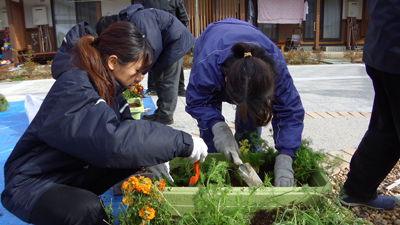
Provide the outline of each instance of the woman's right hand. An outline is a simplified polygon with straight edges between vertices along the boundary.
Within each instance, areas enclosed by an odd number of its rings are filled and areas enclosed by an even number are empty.
[[[208,148],[202,138],[194,137],[193,138],[193,145],[194,143],[193,150],[191,156],[187,157],[187,160],[191,163],[193,163],[197,161],[204,162],[205,159],[208,153]]]

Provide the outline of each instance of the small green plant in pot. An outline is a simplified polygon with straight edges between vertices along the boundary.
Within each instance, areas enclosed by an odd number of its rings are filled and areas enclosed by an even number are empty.
[[[9,104],[7,100],[3,94],[0,94],[0,112],[3,112],[8,110]]]

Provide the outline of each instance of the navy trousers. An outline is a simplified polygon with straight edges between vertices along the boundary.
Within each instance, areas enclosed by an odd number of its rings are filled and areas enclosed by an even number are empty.
[[[400,158],[400,74],[392,74],[377,70],[367,65],[366,68],[368,74],[372,80],[374,88],[375,94],[372,112],[369,127],[352,158],[350,165],[350,169],[347,180],[344,184],[344,188],[349,196],[357,200],[367,202],[377,198],[377,189],[382,182]]]
[[[94,167],[89,167],[86,172],[82,181],[77,181],[77,179],[73,179],[63,184],[59,184],[46,191],[38,200],[31,214],[29,223],[37,225],[53,225],[57,224],[72,225],[106,225],[107,217],[103,204],[98,195],[101,195],[117,183],[125,179],[139,170],[137,169],[122,169],[118,170],[114,169],[106,169]]]

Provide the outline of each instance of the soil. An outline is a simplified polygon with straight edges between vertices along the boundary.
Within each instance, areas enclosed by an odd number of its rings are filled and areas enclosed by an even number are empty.
[[[131,108],[140,107],[141,105],[142,104],[134,103],[129,103],[129,107]]]

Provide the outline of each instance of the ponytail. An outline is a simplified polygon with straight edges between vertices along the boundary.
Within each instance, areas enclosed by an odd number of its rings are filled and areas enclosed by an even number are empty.
[[[271,121],[273,112],[272,103],[274,96],[274,76],[279,74],[275,68],[275,63],[272,58],[268,57],[264,48],[259,46],[252,45],[244,43],[237,43],[231,48],[232,53],[223,64],[221,70],[227,81],[223,83],[227,93],[231,100],[237,104],[237,114],[245,123],[249,116],[256,126],[265,126]]]
[[[108,105],[111,105],[116,94],[116,88],[115,79],[112,74],[107,65],[108,56],[115,55],[118,57],[118,63],[123,66],[130,62],[136,62],[141,61],[143,62],[141,70],[145,71],[151,66],[153,58],[153,50],[141,33],[132,23],[120,21],[111,24],[98,38],[90,35],[83,37],[79,40],[74,52],[75,62],[78,68],[86,71],[91,79],[96,90],[101,97],[106,101]]]

